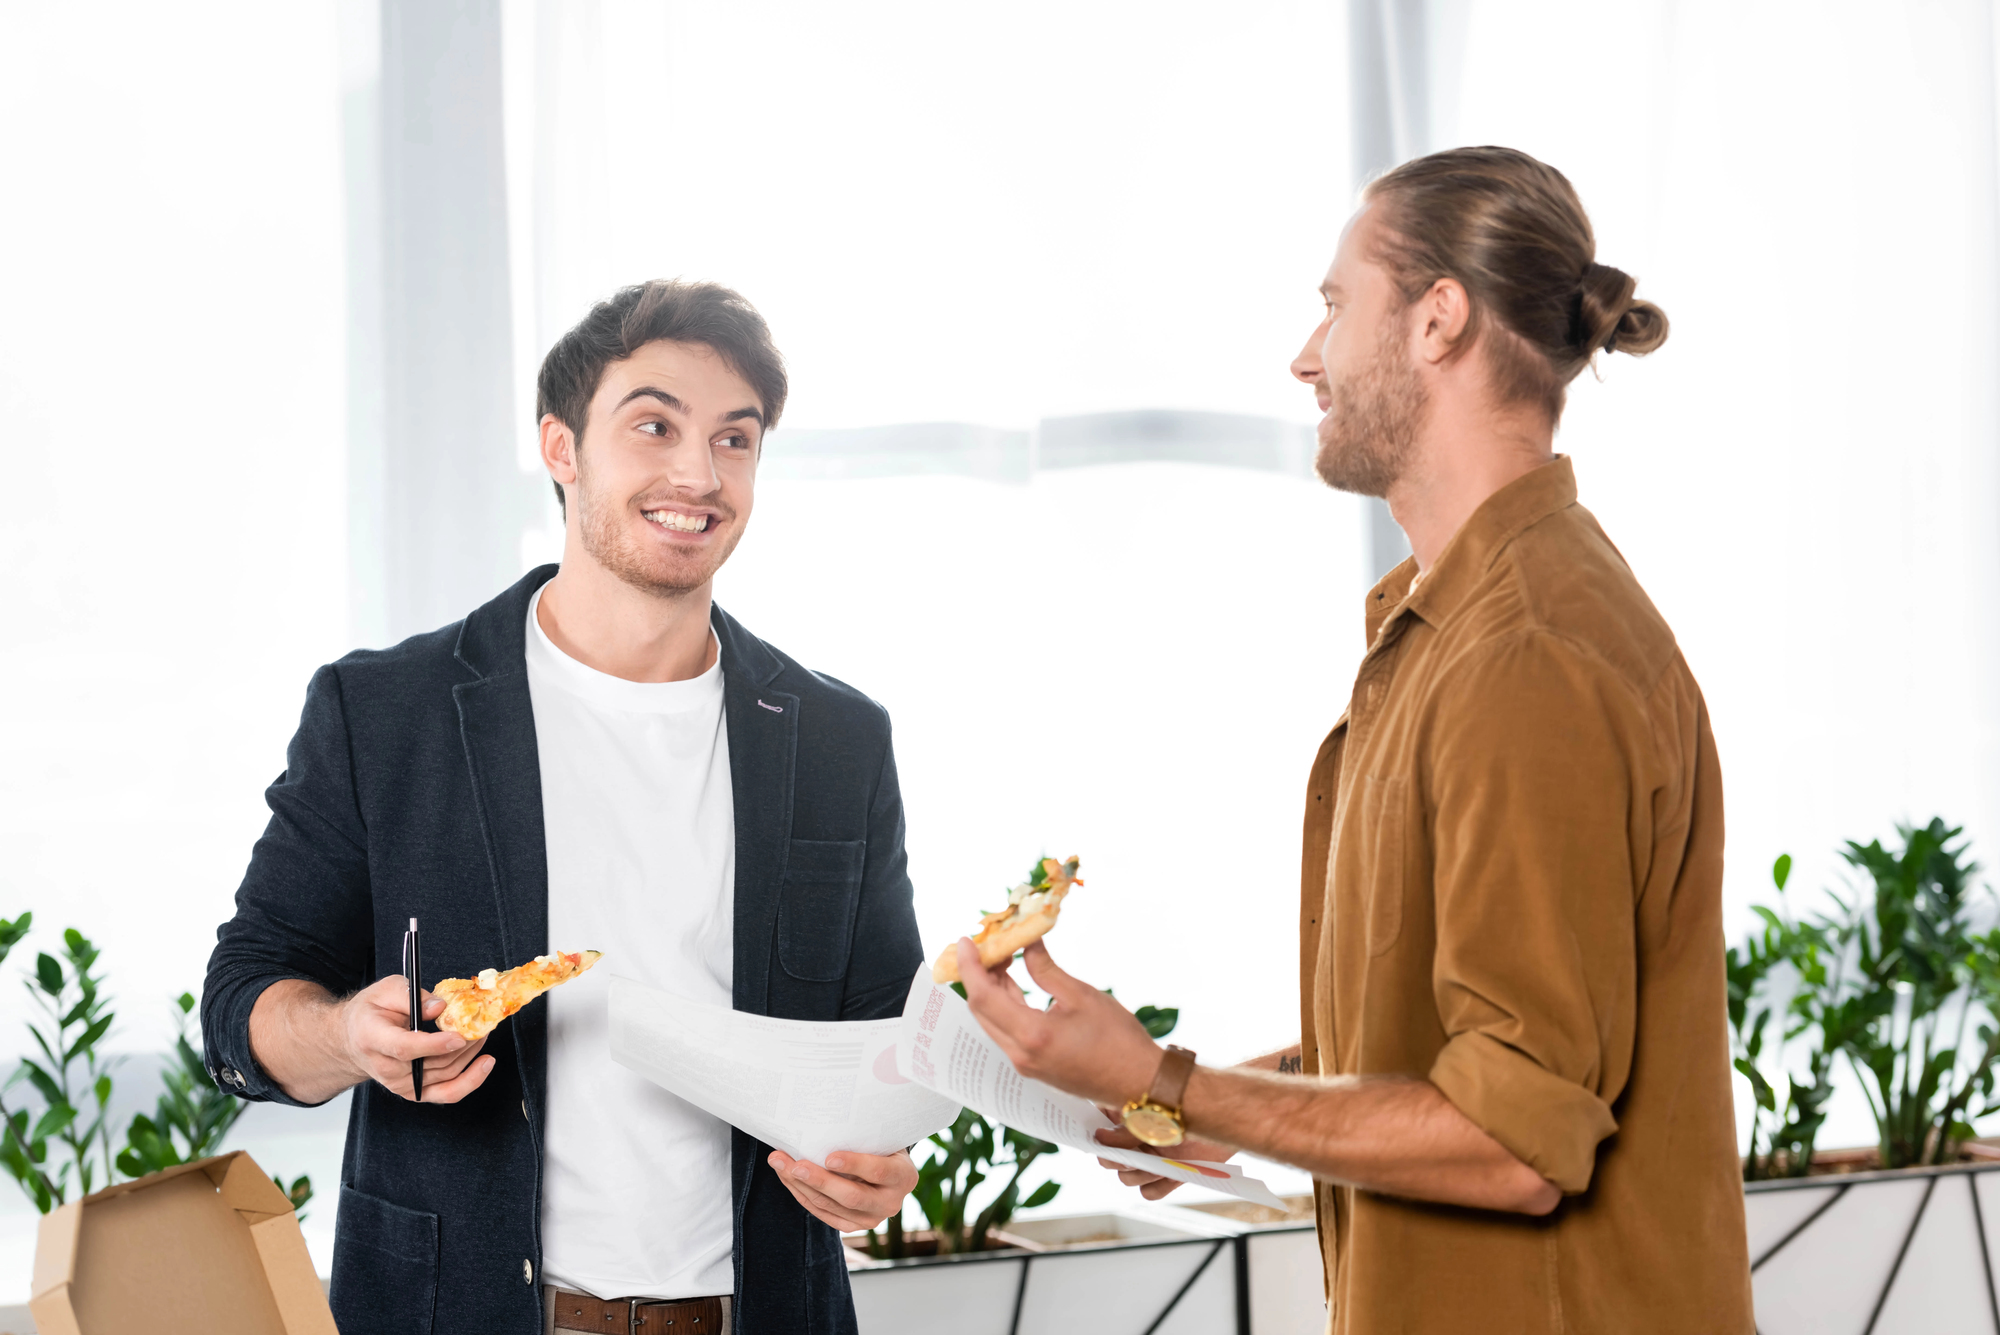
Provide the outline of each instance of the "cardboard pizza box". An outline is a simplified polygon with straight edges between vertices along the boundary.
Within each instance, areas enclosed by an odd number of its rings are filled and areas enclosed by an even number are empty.
[[[247,1153],[239,1150],[118,1184],[58,1208],[43,1218],[38,1235],[29,1308],[41,1335],[115,1335],[141,1330],[157,1335],[338,1335],[289,1199]]]

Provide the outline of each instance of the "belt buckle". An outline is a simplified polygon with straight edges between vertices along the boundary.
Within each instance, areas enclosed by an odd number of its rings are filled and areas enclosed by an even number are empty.
[[[642,1335],[641,1328],[645,1323],[644,1318],[639,1314],[638,1309],[641,1304],[642,1300],[638,1298],[629,1298],[628,1303],[628,1321],[626,1335]]]

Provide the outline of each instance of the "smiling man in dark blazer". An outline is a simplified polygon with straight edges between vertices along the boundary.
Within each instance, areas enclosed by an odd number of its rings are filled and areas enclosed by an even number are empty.
[[[762,438],[784,407],[786,372],[762,319],[737,294],[710,284],[645,283],[600,304],[548,354],[539,381],[541,452],[565,509],[565,554],[458,622],[381,652],[356,652],[314,675],[284,773],[266,794],[272,813],[210,963],[201,1017],[215,1079],[244,1097],[311,1106],[355,1086],[340,1193],[331,1303],[342,1330],[378,1335],[429,1332],[645,1331],[853,1332],[855,1321],[837,1230],[870,1227],[898,1209],[917,1176],[908,1155],[830,1154],[825,1165],[796,1163],[615,1065],[607,1052],[604,991],[613,972],[686,998],[789,1019],[864,1020],[896,1015],[921,956],[906,865],[903,814],[885,711],[851,688],[802,668],[712,604],[712,579],[748,523]],[[426,981],[507,967],[554,950],[603,949],[606,964],[518,1013],[478,1044],[447,1033],[411,1032],[399,950],[409,918],[422,920]],[[413,1101],[412,1059],[426,1060],[421,1103]]]

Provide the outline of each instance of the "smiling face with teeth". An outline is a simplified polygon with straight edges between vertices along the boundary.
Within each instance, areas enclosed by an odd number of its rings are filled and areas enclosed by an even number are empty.
[[[635,589],[670,598],[705,592],[740,538],[753,504],[755,470],[766,414],[754,389],[725,359],[703,344],[657,340],[605,368],[580,439],[553,414],[542,419],[542,454],[551,476],[566,492],[565,567],[578,555]]]

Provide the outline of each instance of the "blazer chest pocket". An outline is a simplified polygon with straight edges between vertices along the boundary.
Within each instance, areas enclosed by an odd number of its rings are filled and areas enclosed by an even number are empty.
[[[1369,776],[1364,779],[1359,829],[1368,900],[1367,939],[1370,956],[1385,953],[1397,941],[1402,925],[1404,890],[1407,780]]]
[[[788,975],[805,982],[835,982],[846,974],[866,855],[866,841],[820,841],[792,839],[782,882],[777,928],[779,962]]]

